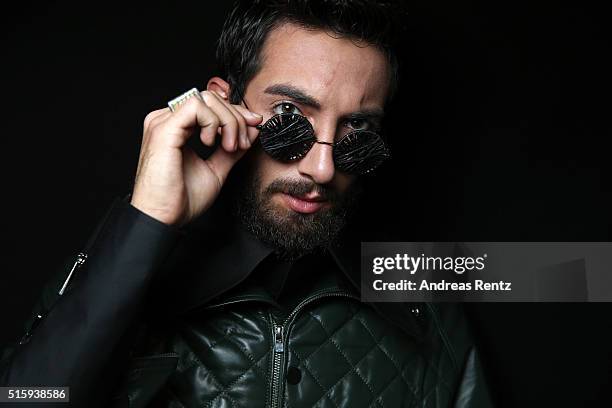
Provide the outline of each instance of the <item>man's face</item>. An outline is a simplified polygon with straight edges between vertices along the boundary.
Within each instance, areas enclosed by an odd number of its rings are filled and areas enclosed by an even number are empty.
[[[244,97],[250,109],[264,116],[263,122],[278,113],[298,113],[307,117],[313,126],[317,140],[325,142],[334,142],[350,131],[358,129],[374,129],[380,125],[389,84],[388,63],[384,54],[376,47],[343,38],[318,30],[308,30],[292,24],[284,24],[273,30],[269,35],[262,51],[261,69],[248,84]],[[342,226],[348,209],[356,194],[356,177],[337,171],[332,158],[333,146],[315,143],[310,151],[301,160],[285,163],[272,159],[259,147],[250,153],[255,172],[250,182],[250,217],[258,218],[246,222],[267,223],[268,235],[282,234],[277,246],[292,240],[290,252],[307,252],[332,240]],[[261,234],[262,225],[250,228]]]

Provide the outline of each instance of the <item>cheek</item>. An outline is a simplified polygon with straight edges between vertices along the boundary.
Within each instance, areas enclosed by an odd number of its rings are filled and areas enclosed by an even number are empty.
[[[335,175],[334,185],[337,191],[341,193],[345,193],[356,181],[358,177],[337,172]]]
[[[283,177],[290,176],[293,163],[287,164],[274,160],[259,147],[253,156],[253,163],[256,172],[261,181],[262,186],[264,187],[268,185],[276,179]]]

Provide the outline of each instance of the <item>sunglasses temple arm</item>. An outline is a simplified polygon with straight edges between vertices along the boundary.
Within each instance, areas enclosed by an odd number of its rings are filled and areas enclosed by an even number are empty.
[[[250,111],[250,109],[247,104],[245,100],[243,99],[245,98],[241,98],[242,103],[244,104],[246,108]]]

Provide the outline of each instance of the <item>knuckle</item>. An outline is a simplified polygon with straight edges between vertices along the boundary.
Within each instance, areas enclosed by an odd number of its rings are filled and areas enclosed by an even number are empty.
[[[197,109],[200,105],[201,101],[199,98],[195,97],[190,97],[185,103],[185,107],[190,108],[188,109],[193,110]]]
[[[152,111],[147,114],[144,119],[144,127],[145,129],[151,126],[155,119],[158,115],[158,111]]]
[[[215,130],[219,127],[220,123],[220,119],[219,118],[216,114],[212,113],[211,113],[208,127],[209,127]]]
[[[202,91],[201,94],[203,101],[207,104],[209,104],[214,96],[210,91],[206,90],[204,91]]]

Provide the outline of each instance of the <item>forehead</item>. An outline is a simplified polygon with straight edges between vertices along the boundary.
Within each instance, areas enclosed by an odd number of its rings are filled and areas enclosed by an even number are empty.
[[[265,87],[275,83],[289,84],[305,90],[320,101],[323,107],[333,105],[341,109],[353,109],[367,107],[383,107],[389,84],[389,74],[388,63],[384,53],[374,46],[338,36],[321,30],[308,29],[286,22],[270,32],[262,50],[262,61],[260,70],[250,83],[256,87]]]

